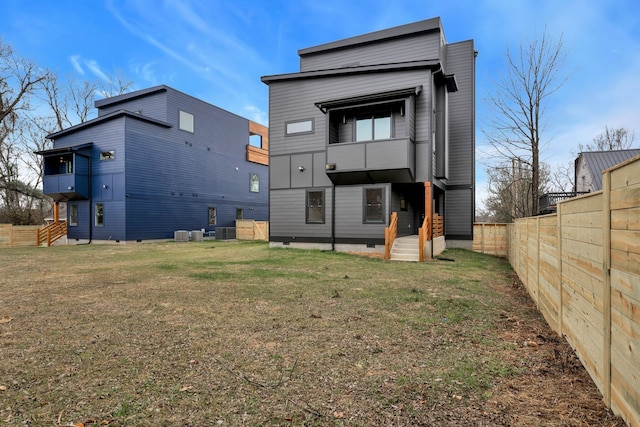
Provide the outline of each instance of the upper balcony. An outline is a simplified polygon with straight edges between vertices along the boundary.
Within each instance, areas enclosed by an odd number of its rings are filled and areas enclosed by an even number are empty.
[[[69,149],[56,149],[38,153],[44,155],[43,193],[58,201],[87,200],[89,197],[89,182],[90,158]]]
[[[350,143],[332,144],[327,147],[327,158],[326,173],[333,182],[338,185],[344,185],[362,183],[389,182],[408,182],[413,180],[414,175],[415,153],[414,145],[408,138]]]
[[[413,97],[416,89],[403,93],[392,92],[392,96],[401,98],[378,98],[366,99],[362,102],[350,102],[342,100],[324,103],[328,117],[327,148],[327,158],[326,173],[333,182],[340,185],[385,182],[412,182],[415,175],[415,146],[413,142]]]

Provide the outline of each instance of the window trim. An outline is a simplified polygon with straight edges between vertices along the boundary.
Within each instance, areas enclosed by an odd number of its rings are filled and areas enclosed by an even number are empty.
[[[324,189],[307,189],[305,192],[305,224],[326,224],[326,193]],[[309,197],[311,193],[320,193],[321,197],[320,206],[314,206],[314,208],[321,208],[321,220],[310,220],[309,217],[310,217],[309,213],[311,207],[309,201]]]
[[[104,151],[100,152],[99,156],[99,160],[101,161],[114,160],[115,158],[115,150],[106,150],[108,151]]]
[[[244,209],[242,208],[236,208],[236,220],[243,220],[244,218]]]
[[[179,129],[183,131],[191,133],[195,133],[195,119],[194,114],[188,112],[183,110],[179,110],[178,125]],[[185,122],[186,119],[190,119]]]
[[[73,227],[78,226],[78,206],[77,202],[72,204],[68,204],[69,216],[69,226]]]
[[[213,206],[209,206],[208,209],[208,216],[207,220],[208,226],[216,226],[217,224],[217,207]],[[211,212],[213,212],[213,222],[211,222],[212,217]]]
[[[300,135],[315,134],[315,122],[314,118],[307,118],[309,119],[295,120],[285,122],[284,132],[286,136],[295,136]],[[289,125],[303,124],[305,123],[310,123],[310,130],[298,131],[289,131]]]
[[[375,186],[371,187],[364,187],[363,191],[362,208],[363,206],[362,221],[363,224],[386,224],[386,187],[382,186]],[[369,220],[367,217],[367,210],[368,206],[367,199],[367,190],[381,190],[381,202],[380,204],[381,216],[380,220]]]
[[[95,227],[99,227],[101,228],[105,226],[105,218],[104,203],[100,202],[94,204],[94,225]],[[100,214],[99,216],[99,212],[100,210]]]
[[[250,192],[255,193],[259,193],[260,191],[260,175],[256,173],[250,173]]]

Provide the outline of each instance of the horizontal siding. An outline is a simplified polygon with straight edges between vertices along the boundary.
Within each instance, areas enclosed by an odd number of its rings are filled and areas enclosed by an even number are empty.
[[[259,164],[248,162],[244,158],[249,128],[244,128],[243,123],[218,121],[216,133],[210,133],[197,128],[195,134],[188,134],[189,141],[170,134],[182,131],[161,129],[139,121],[131,121],[127,129],[126,187],[127,209],[127,240],[149,238],[152,234],[170,237],[175,229],[212,229],[208,224],[208,207],[217,207],[218,226],[232,226],[235,219],[235,208],[244,209],[245,219],[267,220],[268,182],[268,167]],[[257,173],[260,177],[260,193],[250,192],[250,173]],[[153,224],[154,231],[150,230],[149,223]]]
[[[449,94],[449,164],[448,185],[463,185],[472,183],[474,175],[475,129],[475,63],[473,41],[447,45],[446,73],[455,73],[459,91]]]
[[[416,124],[417,138],[430,139],[430,104],[429,99],[431,74],[429,70],[414,70],[401,72],[389,72],[361,75],[276,82],[270,83],[270,154],[274,156],[299,152],[323,151],[326,143],[326,117],[314,104],[318,102],[366,94],[376,93],[415,86],[423,85],[423,91],[416,99],[417,117],[424,117]],[[295,136],[285,136],[285,122],[314,119],[314,133]]]
[[[137,112],[140,111],[142,115],[156,119],[164,122],[168,122],[167,109],[167,92],[163,91],[159,91],[139,98],[132,99],[128,101],[111,105],[107,105],[99,109],[98,114],[100,116],[119,110],[125,110],[133,112]]]
[[[270,234],[277,237],[298,238],[304,237],[311,238],[324,238],[326,239],[331,237],[331,205],[332,201],[331,192],[331,188],[325,188],[325,224],[306,224],[306,189],[271,190],[270,195]]]
[[[390,187],[386,184],[385,197],[386,195],[385,210],[385,216],[387,220],[385,224],[363,224],[364,206],[364,188],[372,186],[344,186],[336,187],[336,227],[335,225],[336,238],[384,239],[384,229],[388,224],[389,211],[391,194]]]
[[[420,34],[394,39],[379,41],[372,44],[363,44],[332,51],[326,51],[302,56],[300,62],[302,72],[308,71],[339,68],[354,65],[372,65],[404,62],[439,58],[440,36],[439,32]]]
[[[473,219],[474,209],[473,202],[473,191],[470,189],[462,190],[447,190],[445,197],[445,235],[466,235],[471,236],[473,232]]]

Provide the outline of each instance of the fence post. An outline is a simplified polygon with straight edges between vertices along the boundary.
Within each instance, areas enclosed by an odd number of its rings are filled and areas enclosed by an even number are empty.
[[[603,201],[603,231],[604,235],[603,248],[603,340],[603,396],[605,404],[610,408],[611,406],[611,171],[603,173],[602,179]]]
[[[562,239],[562,209],[563,203],[558,203],[557,206],[556,220],[557,234],[558,262],[558,293],[559,297],[558,308],[558,330],[560,336],[564,336],[563,329],[563,272]]]

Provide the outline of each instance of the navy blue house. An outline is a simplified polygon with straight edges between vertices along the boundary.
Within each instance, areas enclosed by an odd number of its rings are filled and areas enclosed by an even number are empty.
[[[218,227],[234,227],[236,219],[268,220],[268,139],[266,127],[166,86],[162,85],[94,102],[98,112],[98,118],[47,136],[53,143],[53,148],[37,153],[44,156],[43,191],[58,203],[67,202],[68,239],[79,241],[139,241],[173,237],[175,230],[200,230],[213,231]],[[250,144],[250,135],[257,135],[258,143]]]

